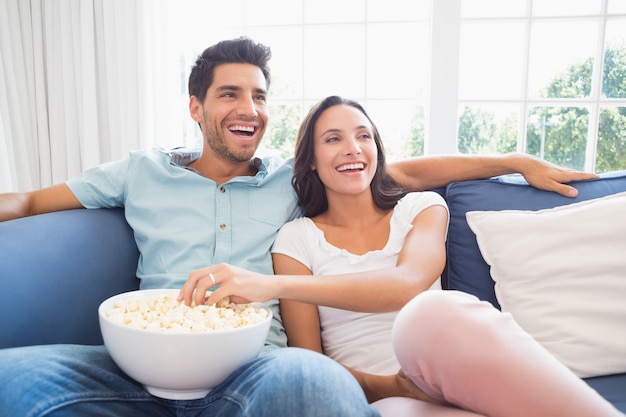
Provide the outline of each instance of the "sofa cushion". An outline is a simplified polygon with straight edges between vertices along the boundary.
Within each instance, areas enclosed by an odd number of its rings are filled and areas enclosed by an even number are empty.
[[[510,312],[521,326],[551,353],[580,377],[591,377],[626,371],[626,334],[623,329],[626,318],[626,304],[620,295],[626,295],[626,226],[624,215],[626,211],[626,192],[538,211],[519,210],[473,211],[466,213],[469,226],[476,235],[481,254],[491,267],[491,275],[495,282],[495,294],[503,311]]]
[[[67,343],[102,344],[97,315],[97,306],[107,297],[121,292],[137,289],[139,281],[135,276],[139,254],[130,228],[125,220],[122,209],[79,209],[39,215],[0,223],[0,295],[0,348],[38,344]]]
[[[539,190],[530,186],[519,176],[515,175],[498,177],[494,179],[459,182],[451,184],[447,187],[445,195],[450,214],[450,223],[447,244],[447,263],[442,278],[442,285],[447,289],[456,289],[470,293],[499,307],[494,290],[494,282],[490,275],[489,267],[482,257],[474,234],[469,227],[466,218],[467,211],[516,209],[523,210],[537,210],[564,205],[626,191],[626,171],[618,171],[600,175],[599,179],[581,181],[573,184],[579,191],[577,198],[568,198],[555,193]]]

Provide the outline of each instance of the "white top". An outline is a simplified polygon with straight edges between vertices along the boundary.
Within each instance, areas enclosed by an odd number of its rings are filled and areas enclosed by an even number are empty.
[[[444,199],[436,192],[416,192],[408,194],[397,203],[390,221],[390,237],[383,249],[369,252],[363,255],[356,255],[327,243],[322,231],[308,218],[299,218],[284,225],[279,232],[271,252],[284,254],[291,257],[306,266],[316,275],[326,275],[359,272],[394,267],[407,234],[412,228],[412,221],[423,210],[434,205],[447,207]],[[381,313],[364,313],[319,306],[322,342],[325,354],[339,362],[354,369],[374,374],[391,374],[397,372],[400,367],[396,359],[391,342],[391,329],[397,312]],[[439,278],[430,289],[442,289]]]

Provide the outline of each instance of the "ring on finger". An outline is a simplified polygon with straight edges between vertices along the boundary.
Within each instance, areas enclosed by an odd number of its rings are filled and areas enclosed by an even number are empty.
[[[209,277],[211,280],[214,286],[215,284],[216,286],[216,281],[214,275],[211,273],[209,273]]]

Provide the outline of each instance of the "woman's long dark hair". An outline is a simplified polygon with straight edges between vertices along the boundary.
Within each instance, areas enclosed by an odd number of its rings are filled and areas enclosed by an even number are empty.
[[[377,169],[371,182],[370,187],[375,205],[382,209],[391,209],[409,191],[402,188],[391,176],[386,173],[386,164],[383,144],[378,130],[362,106],[358,102],[336,96],[330,96],[317,103],[310,111],[300,126],[295,149],[294,172],[292,183],[298,198],[298,203],[304,215],[308,217],[319,215],[328,209],[328,202],[324,185],[320,179],[316,170],[311,169],[314,157],[314,134],[315,124],[324,111],[334,106],[345,105],[353,107],[360,111],[369,121],[372,127],[374,139],[377,146]]]

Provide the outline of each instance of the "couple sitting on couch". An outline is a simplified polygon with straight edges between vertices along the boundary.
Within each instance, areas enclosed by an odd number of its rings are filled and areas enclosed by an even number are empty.
[[[279,298],[290,345],[309,348],[286,355],[278,348],[286,345],[279,321],[274,321],[265,351],[201,400],[167,401],[152,396],[118,370],[101,346],[53,346],[0,350],[0,374],[6,383],[0,398],[0,406],[12,415],[164,415],[182,409],[197,415],[355,415],[400,414],[400,408],[452,415],[547,416],[622,415],[518,327],[510,316],[459,292],[425,291],[434,285],[444,265],[447,213],[443,199],[431,192],[411,193],[405,189],[429,189],[454,180],[496,175],[517,170],[538,175],[534,184],[550,189],[556,182],[580,179],[588,175],[558,169],[531,158],[446,158],[405,161],[386,168],[379,135],[365,111],[354,102],[329,97],[313,109],[302,124],[294,162],[253,158],[265,128],[269,50],[246,39],[222,42],[204,51],[190,75],[190,113],[203,132],[204,146],[200,157],[158,151],[133,153],[128,159],[89,170],[64,184],[28,194],[4,195],[0,203],[1,220],[69,208],[124,207],[142,256],[137,271],[143,288],[181,287],[181,299],[204,302],[205,290],[219,283],[213,297],[230,296],[263,301]],[[380,343],[381,358],[353,353],[362,349],[359,343]],[[275,276],[269,255],[278,225],[294,220],[282,229],[273,247]],[[342,367],[313,351],[324,351],[349,368],[355,379]],[[529,170],[513,169],[501,161],[522,161]],[[375,323],[381,329],[378,337],[366,340]],[[353,319],[363,320],[367,327],[356,328]],[[459,324],[455,331],[442,323],[450,321]],[[291,372],[296,378],[287,378],[275,370]],[[400,396],[425,400],[405,402]],[[232,237],[227,243],[221,235],[224,231]],[[254,380],[244,377],[252,372],[259,377]],[[293,174],[296,195],[289,185]],[[298,219],[298,205],[306,217]],[[461,350],[456,340],[466,340]]]

